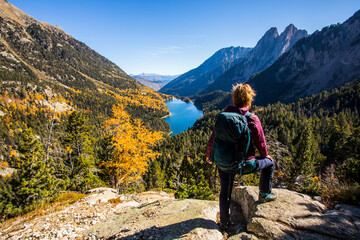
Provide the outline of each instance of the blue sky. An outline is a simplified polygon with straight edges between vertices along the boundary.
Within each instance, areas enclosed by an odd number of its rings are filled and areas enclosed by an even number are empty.
[[[7,0],[11,3],[38,20],[59,26],[69,34],[86,44],[99,53],[112,61],[129,74],[147,73],[170,74],[180,74],[196,67],[218,50],[225,47],[234,46],[253,47],[265,32],[272,27],[277,27],[280,34],[291,22],[298,28],[307,30],[310,34],[329,25],[343,22],[360,9],[360,0],[219,0],[54,0]]]

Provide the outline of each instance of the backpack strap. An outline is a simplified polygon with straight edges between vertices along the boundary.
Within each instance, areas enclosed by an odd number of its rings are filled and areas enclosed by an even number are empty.
[[[244,115],[247,119],[254,115],[253,113],[249,112],[248,112]]]
[[[250,140],[248,140],[246,148],[244,152],[244,155],[246,159],[246,155],[250,146],[251,141],[250,130],[248,127],[248,124],[247,124],[248,132],[247,130],[248,138]],[[255,114],[252,114],[254,113],[248,112],[244,115],[246,118],[247,122],[248,123],[248,119]],[[243,173],[243,167],[240,171],[240,177],[242,177]]]

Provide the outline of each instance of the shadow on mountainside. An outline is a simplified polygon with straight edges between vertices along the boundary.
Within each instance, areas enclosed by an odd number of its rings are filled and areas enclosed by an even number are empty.
[[[176,239],[181,238],[185,236],[193,230],[199,228],[210,230],[219,230],[216,222],[208,219],[197,218],[192,219],[177,223],[161,227],[157,227],[154,225],[153,227],[145,229],[135,233],[135,234],[122,237],[121,235],[127,231],[125,230],[107,239],[110,240],[118,240],[123,239],[121,240],[140,239],[157,239],[161,240],[166,239]]]

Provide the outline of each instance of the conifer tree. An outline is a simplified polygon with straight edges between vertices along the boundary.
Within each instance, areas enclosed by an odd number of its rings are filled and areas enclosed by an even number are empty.
[[[154,160],[149,164],[149,168],[147,173],[144,177],[147,184],[147,189],[162,188],[166,187],[165,186],[164,177],[164,172],[161,168],[158,162],[159,161]]]
[[[106,165],[105,163],[111,162],[113,160],[115,152],[114,140],[112,135],[108,133],[105,133],[102,138],[100,142],[99,157],[100,165],[99,163],[100,173],[101,179],[106,182],[109,186],[115,186],[116,184],[116,167],[105,167]]]
[[[64,162],[65,167],[64,168],[65,173],[68,177],[70,190],[80,191],[84,191],[97,186],[101,185],[101,181],[95,173],[96,169],[95,164],[95,160],[93,144],[94,141],[90,135],[90,130],[93,128],[87,124],[88,117],[80,111],[73,111],[70,115],[67,123],[66,134],[64,141],[66,148],[66,158]]]
[[[46,157],[43,146],[38,139],[34,137],[31,129],[28,129],[23,132],[19,147],[18,168],[15,174],[12,185],[16,198],[17,206],[20,208],[29,209],[36,203],[53,196],[58,190],[58,186],[61,180],[54,178],[54,170],[50,160],[46,163],[45,158]]]
[[[12,190],[12,187],[10,183],[11,179],[11,176],[10,178],[6,178],[0,175],[0,219],[9,216],[15,215],[20,210],[15,206],[13,205],[15,198],[15,194]]]
[[[306,175],[310,175],[314,173],[314,166],[324,159],[320,152],[318,148],[318,144],[315,140],[313,133],[308,123],[304,128],[300,135],[299,141],[295,147],[295,154],[293,163],[290,169],[290,178],[294,179],[302,174]]]
[[[360,182],[360,127],[359,127],[354,130],[353,134],[349,137],[347,141],[343,147],[341,151],[341,152],[345,154],[343,155],[346,159],[339,169],[340,174],[343,176],[344,182],[356,183],[359,184]]]

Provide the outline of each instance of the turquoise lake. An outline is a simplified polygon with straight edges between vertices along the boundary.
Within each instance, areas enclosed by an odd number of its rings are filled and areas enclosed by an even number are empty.
[[[196,120],[202,116],[204,112],[198,109],[197,109],[193,103],[187,103],[183,101],[178,99],[173,99],[175,100],[166,101],[165,103],[168,107],[171,114],[172,115],[164,119],[166,122],[170,124],[171,129],[172,133],[171,136],[175,135],[182,132],[186,130],[190,127],[192,127]]]

